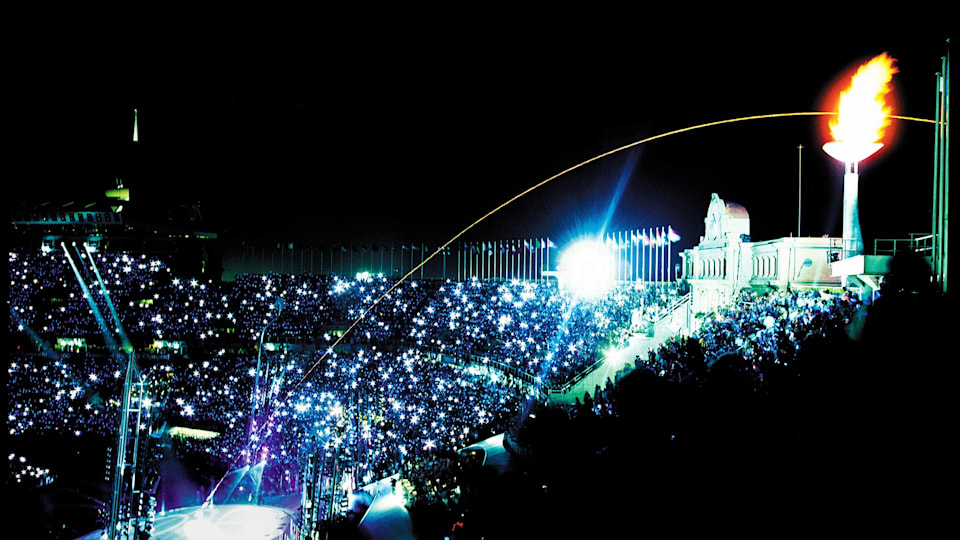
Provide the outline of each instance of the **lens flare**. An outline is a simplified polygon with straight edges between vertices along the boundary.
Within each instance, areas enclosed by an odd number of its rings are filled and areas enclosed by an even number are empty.
[[[562,253],[558,268],[563,275],[564,286],[569,288],[575,295],[587,298],[595,298],[607,292],[613,286],[613,274],[614,262],[611,252],[602,242],[593,240],[582,240],[573,244]]]

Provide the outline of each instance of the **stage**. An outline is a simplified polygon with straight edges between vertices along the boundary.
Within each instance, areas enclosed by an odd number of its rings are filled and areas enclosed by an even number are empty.
[[[202,508],[197,506],[177,509],[157,515],[152,540],[285,540],[291,538],[292,518],[286,511],[278,507],[231,504]],[[100,540],[102,532],[97,530],[76,540]]]

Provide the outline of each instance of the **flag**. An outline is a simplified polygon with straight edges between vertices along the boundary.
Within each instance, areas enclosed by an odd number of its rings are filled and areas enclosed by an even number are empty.
[[[651,242],[650,238],[648,236],[646,231],[645,231],[641,234],[640,239],[644,246],[650,246]]]
[[[672,229],[672,225],[668,230],[668,240],[671,242],[676,242],[680,240],[682,238]]]
[[[548,237],[547,239],[547,247],[550,248],[555,248],[557,247]]]

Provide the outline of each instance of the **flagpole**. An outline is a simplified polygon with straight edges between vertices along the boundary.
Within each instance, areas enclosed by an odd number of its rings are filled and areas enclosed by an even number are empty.
[[[549,272],[550,266],[550,261],[549,263],[550,257],[550,240],[548,236],[547,238],[546,253],[546,268]]]
[[[489,282],[492,278],[493,268],[493,261],[491,260],[492,250],[492,246],[490,242],[484,242],[484,254],[483,252],[485,271],[486,275],[485,279]]]
[[[657,279],[657,248],[655,232],[656,234],[656,229],[655,227],[651,229],[650,247],[651,245],[651,283],[655,286]]]
[[[641,243],[640,248],[641,246],[640,275],[640,279],[643,285],[646,286],[646,243],[644,240],[646,237],[646,229],[644,229],[641,235],[640,241]]]
[[[523,270],[524,280],[529,279],[529,275],[530,249],[529,240],[524,240],[524,249],[522,254],[524,263],[523,264]]]
[[[523,240],[523,249],[521,253],[522,268],[521,272],[522,280],[526,280],[528,276],[527,275],[527,271],[528,255],[529,245],[527,240]]]
[[[494,268],[494,261],[492,260],[493,250],[493,242],[485,242],[484,262],[486,269],[486,280],[490,282],[493,278]]]
[[[486,242],[485,245],[486,249],[484,257],[485,257],[485,263],[487,267],[487,280],[492,282],[494,275],[494,261],[493,257],[494,253],[493,246],[493,242]]]
[[[652,253],[653,244],[652,237],[648,236],[648,240],[645,246],[645,257],[644,266],[645,282],[652,283],[653,279],[652,273],[652,269],[653,251]],[[650,234],[651,230],[645,230],[645,234]]]
[[[515,260],[514,265],[513,279],[519,280],[521,273],[520,260],[521,256],[520,247],[520,240],[515,238],[514,243]]]
[[[525,261],[526,259],[525,254],[526,250],[524,244],[523,246],[524,240],[518,240],[518,244],[520,248],[518,255],[518,273],[522,281],[525,277]]]
[[[617,231],[617,281],[623,281],[624,276],[623,265],[623,231]]]
[[[653,273],[655,277],[654,281],[659,287],[660,275],[660,246],[657,240],[657,235],[659,232],[659,227],[654,227],[654,235],[651,239],[654,252],[654,262],[653,260],[654,268]]]
[[[527,239],[525,247],[525,253],[524,255],[526,259],[525,268],[526,279],[528,280],[532,278],[532,266],[533,250],[532,239]]]
[[[657,253],[656,266],[656,270],[658,287],[662,288],[662,283],[663,279],[662,272],[662,243],[660,234],[661,232],[661,227],[657,226],[657,238],[656,247]]]
[[[542,237],[538,239],[538,263],[537,280],[542,283],[543,277],[543,250],[545,246]]]
[[[660,243],[659,241],[660,247],[660,290],[663,291],[663,282],[666,281],[666,277],[663,271],[664,270],[663,265],[663,227],[660,227]]]
[[[656,285],[657,281],[657,246],[656,227],[650,229],[650,283]]]
[[[672,282],[674,277],[674,273],[671,260],[672,252],[672,242],[671,238],[672,234],[672,226],[668,226],[667,246],[668,252],[667,264],[668,276],[668,281]]]

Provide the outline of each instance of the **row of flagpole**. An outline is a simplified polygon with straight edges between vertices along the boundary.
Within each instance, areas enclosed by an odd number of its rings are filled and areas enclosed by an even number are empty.
[[[615,281],[646,282],[671,282],[675,280],[672,262],[672,244],[680,240],[680,236],[670,226],[642,229],[636,229],[603,234],[601,240],[614,262],[611,269],[611,279]]]
[[[264,246],[242,246],[240,266],[253,273],[265,272],[351,275],[362,271],[402,276],[426,260],[437,248],[429,248],[426,244],[356,245],[329,245],[278,243],[275,250]],[[542,280],[558,263],[557,245],[549,238],[528,238],[511,240],[470,242],[448,247],[434,259],[428,277],[455,278],[460,281],[476,278],[480,280]],[[671,244],[681,239],[671,226],[604,233],[599,239],[613,260],[611,279],[617,281],[665,282],[673,281]],[[415,274],[421,278],[425,277],[425,268],[421,265]],[[454,255],[456,259],[456,272],[452,267]]]
[[[545,278],[544,272],[550,269],[550,251],[557,246],[548,238],[530,238],[500,241],[462,243],[459,247],[457,255],[457,281],[475,278],[481,280],[541,280]]]
[[[551,270],[550,258],[557,260],[556,252],[551,253],[557,246],[547,237],[504,241],[462,243],[458,250],[458,266],[457,279],[462,280],[475,278],[481,280],[540,280],[545,277],[544,272]],[[674,281],[671,244],[680,240],[680,236],[670,226],[605,233],[600,239],[608,254],[616,262],[612,265],[610,278],[615,281],[634,281],[667,282]]]
[[[315,274],[349,276],[362,271],[392,275],[396,274],[403,275],[425,260],[431,252],[425,244],[415,244],[409,243],[385,245],[371,244],[328,244],[278,243],[274,246],[252,245],[241,246],[240,266],[244,272],[263,273]],[[424,270],[422,266],[418,272],[419,277],[424,277]],[[450,253],[449,247],[443,258]]]

